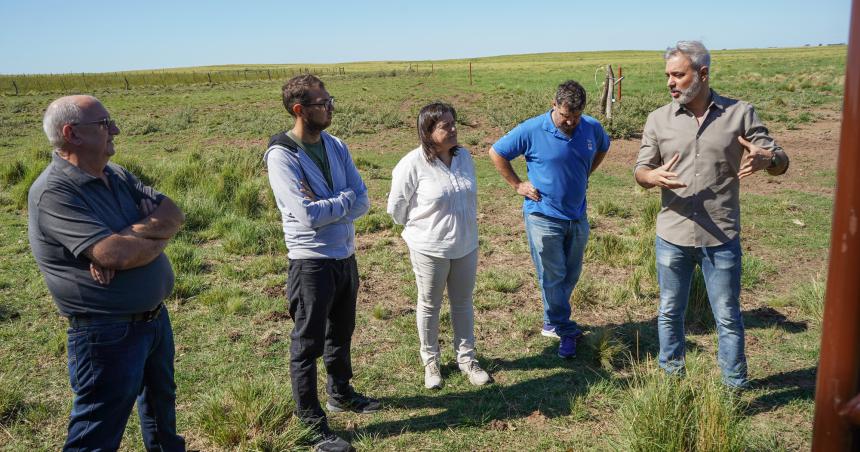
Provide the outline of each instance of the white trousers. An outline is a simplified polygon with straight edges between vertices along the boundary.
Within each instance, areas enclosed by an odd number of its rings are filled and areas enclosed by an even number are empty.
[[[457,357],[458,364],[462,367],[475,360],[474,332],[473,293],[476,279],[478,248],[460,259],[448,259],[429,256],[410,249],[410,256],[416,280],[418,294],[416,314],[420,345],[420,357],[425,366],[434,360],[440,364],[439,333],[440,313],[444,290],[447,286],[454,337],[452,345]]]

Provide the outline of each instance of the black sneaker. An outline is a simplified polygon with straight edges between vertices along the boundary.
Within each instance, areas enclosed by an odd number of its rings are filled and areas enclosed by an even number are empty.
[[[349,398],[340,400],[330,397],[326,403],[327,409],[332,412],[340,412],[351,411],[356,413],[365,414],[373,413],[379,411],[382,407],[380,400],[367,397],[357,392],[353,391]]]
[[[314,451],[321,452],[351,452],[355,451],[351,444],[338,436],[331,431],[327,424],[321,423],[311,427],[311,435],[310,442]]]

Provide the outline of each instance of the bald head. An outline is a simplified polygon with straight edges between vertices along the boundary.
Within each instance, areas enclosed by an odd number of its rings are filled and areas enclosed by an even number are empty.
[[[43,120],[43,128],[50,143],[56,148],[62,148],[65,143],[63,132],[63,126],[67,124],[83,122],[88,110],[97,105],[102,106],[97,98],[87,95],[74,95],[59,98],[52,102],[46,109]]]

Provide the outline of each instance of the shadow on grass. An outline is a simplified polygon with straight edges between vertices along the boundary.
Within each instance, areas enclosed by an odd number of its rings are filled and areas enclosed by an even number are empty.
[[[19,312],[15,311],[8,307],[0,304],[0,322],[15,320],[19,318],[20,316]]]
[[[760,307],[758,308],[743,312],[744,324],[747,329],[756,328],[770,328],[775,326],[789,333],[799,333],[808,330],[808,323],[804,321],[795,321],[789,320],[785,315],[773,308],[769,307]]]
[[[367,426],[362,433],[380,437],[396,436],[404,432],[423,432],[458,427],[481,427],[489,429],[507,429],[507,421],[519,420],[542,422],[548,419],[570,415],[575,398],[589,393],[589,388],[598,383],[607,382],[613,385],[624,385],[624,379],[613,378],[612,373],[601,367],[601,351],[599,345],[587,336],[580,344],[577,357],[571,361],[557,358],[557,342],[548,345],[538,354],[515,359],[484,359],[483,364],[493,373],[517,370],[543,370],[552,372],[537,378],[494,384],[457,393],[439,393],[423,392],[415,395],[383,398],[383,403],[388,407],[403,410],[434,409],[441,410],[435,413],[376,423]],[[753,413],[767,411],[796,399],[811,397],[815,381],[814,368],[774,375],[756,381],[755,385],[777,390],[754,400],[750,408]],[[627,356],[617,362],[615,369],[630,369],[633,363],[656,358],[659,348],[655,318],[645,321],[603,325],[593,328],[584,327],[593,333],[602,328],[609,328],[627,347]],[[806,323],[788,321],[782,314],[769,308],[760,308],[743,314],[747,328],[766,328],[777,325],[792,333],[806,330]],[[459,371],[454,364],[442,370],[446,377]],[[687,341],[687,352],[701,349],[697,344]]]
[[[798,369],[779,373],[751,381],[752,388],[767,390],[767,393],[752,400],[746,413],[752,415],[770,411],[796,401],[810,401],[814,399],[817,368],[812,367],[804,369]]]
[[[382,437],[398,435],[404,432],[422,432],[458,427],[480,427],[500,430],[509,428],[507,421],[544,422],[548,419],[570,415],[576,397],[588,394],[591,386],[603,382],[623,386],[624,381],[602,367],[599,345],[592,337],[596,330],[583,325],[586,330],[591,330],[592,334],[580,341],[576,359],[564,360],[557,356],[558,341],[553,341],[536,354],[514,359],[485,359],[481,362],[490,372],[498,375],[505,372],[542,370],[542,376],[529,379],[507,381],[456,393],[438,393],[424,392],[414,395],[384,398],[383,403],[389,407],[402,410],[433,409],[442,410],[435,413],[372,424],[363,429],[366,434]],[[631,355],[617,361],[622,366],[630,366],[630,358],[641,361],[657,354],[656,320],[603,326],[599,328],[610,328],[621,341],[631,344],[628,349]],[[455,364],[444,368],[443,373],[446,377],[459,371]],[[517,374],[512,372],[504,376],[515,379]],[[696,345],[688,342],[688,349],[694,349]]]
[[[530,417],[539,421],[571,414],[571,402],[575,396],[587,393],[589,386],[597,381],[610,379],[610,374],[581,357],[571,360],[562,360],[556,356],[557,344],[548,345],[540,354],[512,360],[497,359],[484,361],[486,367],[495,372],[519,369],[539,369],[556,371],[542,377],[505,384],[493,384],[458,393],[430,393],[400,397],[389,397],[382,400],[387,407],[405,410],[435,408],[445,410],[438,413],[372,424],[363,429],[367,434],[383,437],[398,435],[404,432],[422,432],[456,427],[485,426],[492,429],[497,424],[493,421],[506,421]],[[455,366],[445,368],[447,376],[457,371]]]

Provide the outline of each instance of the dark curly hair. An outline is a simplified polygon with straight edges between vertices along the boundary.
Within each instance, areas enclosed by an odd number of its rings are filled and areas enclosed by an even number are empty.
[[[291,116],[296,117],[292,107],[297,104],[304,104],[313,100],[308,97],[308,92],[310,89],[317,88],[325,89],[324,82],[314,75],[306,74],[302,74],[294,77],[288,80],[282,87],[282,98],[284,106]]]
[[[582,111],[586,104],[586,91],[579,83],[573,80],[568,80],[559,85],[554,99],[556,104],[560,107],[565,106],[572,111]]]

